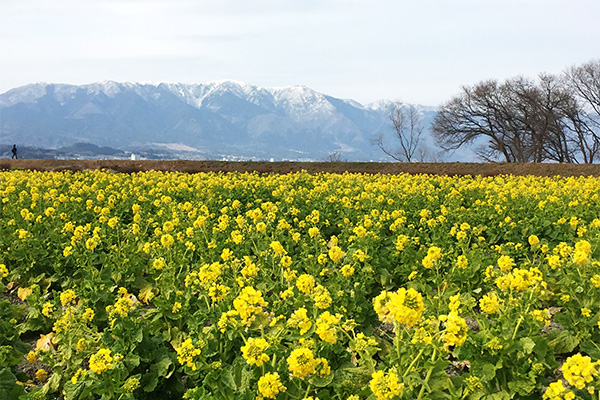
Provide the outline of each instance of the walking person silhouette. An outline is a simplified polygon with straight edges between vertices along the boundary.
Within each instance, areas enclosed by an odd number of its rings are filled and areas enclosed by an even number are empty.
[[[12,150],[11,149],[12,153],[12,157],[10,158],[14,159],[18,159],[17,152],[16,144],[14,144]]]

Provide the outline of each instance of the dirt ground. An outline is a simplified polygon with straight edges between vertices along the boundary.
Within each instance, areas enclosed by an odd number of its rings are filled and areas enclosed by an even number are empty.
[[[400,173],[419,174],[430,174],[454,176],[471,175],[491,176],[513,174],[511,175],[562,176],[600,176],[600,164],[591,165],[573,164],[545,164],[495,163],[384,163],[362,162],[256,162],[194,161],[171,160],[167,161],[145,160],[65,160],[43,159],[0,159],[0,170],[8,170],[15,169],[45,171],[76,171],[102,169],[118,172],[129,173],[152,170],[169,171],[178,171],[187,173],[208,172],[232,172],[232,171],[287,174],[304,170],[310,173],[328,172],[333,173],[341,173],[345,172],[375,174],[396,174]]]

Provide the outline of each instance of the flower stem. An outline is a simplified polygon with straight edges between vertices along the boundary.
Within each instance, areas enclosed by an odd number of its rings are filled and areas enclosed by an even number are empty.
[[[404,378],[410,371],[418,359],[420,358],[424,351],[424,349],[421,349],[417,356],[416,356],[408,367],[405,371],[403,375]],[[435,352],[434,353],[435,355]]]
[[[425,379],[418,395],[417,400],[421,399],[425,391],[425,388],[428,382],[435,367],[436,366],[433,366],[428,369]],[[434,349],[431,359],[432,363],[435,359],[436,353],[436,349]]]
[[[311,386],[310,382],[309,384],[304,395],[304,398],[308,397],[308,396]]]

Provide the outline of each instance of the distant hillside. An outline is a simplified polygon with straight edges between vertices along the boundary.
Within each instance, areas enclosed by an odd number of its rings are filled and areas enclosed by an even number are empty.
[[[387,118],[384,102],[364,106],[354,101],[334,98],[302,86],[275,88],[264,88],[231,81],[196,84],[148,84],[105,82],[79,86],[59,84],[33,84],[11,90],[0,95],[0,143],[16,143],[21,146],[51,149],[68,148],[78,143],[87,143],[130,153],[162,153],[173,158],[249,160],[327,160],[333,154],[345,161],[391,161],[376,146],[371,145],[371,138],[378,133],[389,133],[391,142],[391,127]],[[435,115],[433,108],[421,107],[425,126],[429,125]],[[71,154],[88,154],[80,145]],[[430,138],[426,137],[429,147],[435,147]]]

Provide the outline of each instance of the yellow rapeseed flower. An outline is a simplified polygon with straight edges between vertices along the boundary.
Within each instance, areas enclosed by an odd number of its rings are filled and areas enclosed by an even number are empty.
[[[404,388],[404,384],[399,382],[399,377],[395,371],[389,371],[387,374],[380,370],[373,373],[371,381],[369,383],[371,390],[374,393],[378,400],[389,400],[400,394]]]
[[[412,288],[409,289],[401,288],[395,292],[388,292],[384,291],[373,300],[374,308],[381,321],[390,322],[395,322],[412,326],[418,323],[424,310],[424,306],[421,294]]]
[[[287,359],[288,369],[293,377],[303,379],[310,374],[315,373],[316,363],[313,353],[310,349],[306,348],[298,348],[293,350],[290,355]]]
[[[335,263],[339,262],[345,255],[345,251],[344,253],[339,246],[333,246],[329,249],[328,254],[330,259]]]
[[[308,318],[307,313],[307,308],[301,307],[293,313],[287,322],[287,326],[298,327],[300,330],[300,334],[303,335],[312,327],[312,321]]]
[[[441,338],[445,345],[445,347],[458,346],[462,345],[465,341],[467,336],[468,328],[465,320],[456,313],[452,311],[449,315],[445,316],[441,316],[440,318],[444,323],[445,329],[442,334]]]
[[[535,235],[530,235],[528,238],[528,242],[532,247],[538,245],[539,243],[539,238]]]
[[[550,383],[547,390],[543,393],[542,399],[547,400],[571,400],[575,399],[575,395],[572,391],[568,391],[564,386],[561,380]]]
[[[332,315],[329,311],[325,311],[317,318],[315,331],[320,338],[320,339],[329,343],[334,344],[337,342],[337,327],[341,319],[341,314]]]
[[[89,360],[89,368],[96,374],[100,374],[104,372],[113,368],[114,359],[111,354],[111,350],[106,348],[100,348],[98,352],[92,355]]]
[[[258,391],[263,397],[271,399],[275,398],[277,394],[286,390],[286,387],[281,383],[280,379],[279,374],[275,372],[276,373],[267,373],[259,378],[258,383]]]
[[[560,369],[562,369],[563,375],[570,385],[574,386],[579,389],[583,389],[587,383],[592,382],[598,373],[597,364],[592,362],[590,356],[583,356],[580,354],[575,354],[567,359]]]
[[[494,314],[499,312],[500,307],[500,303],[498,298],[495,293],[491,292],[491,293],[484,295],[479,301],[480,310],[486,314]]]
[[[269,346],[268,342],[263,338],[249,338],[244,346],[241,347],[242,354],[244,358],[251,365],[262,366],[266,361],[267,363],[270,359],[269,355],[265,354],[265,351]]]
[[[315,286],[315,280],[313,276],[308,274],[302,274],[297,278],[296,282],[296,286],[302,293],[306,294],[310,294],[314,288]]]
[[[69,289],[62,292],[59,297],[62,305],[65,306],[69,304],[74,302],[78,298],[77,297],[72,289]]]
[[[198,369],[194,359],[201,354],[201,349],[203,343],[201,342],[199,347],[197,349],[194,345],[191,338],[188,338],[178,347],[174,350],[176,350],[178,362],[182,365],[184,365],[190,368],[194,371]]]
[[[8,276],[9,272],[5,264],[0,264],[0,279],[6,278]]]

